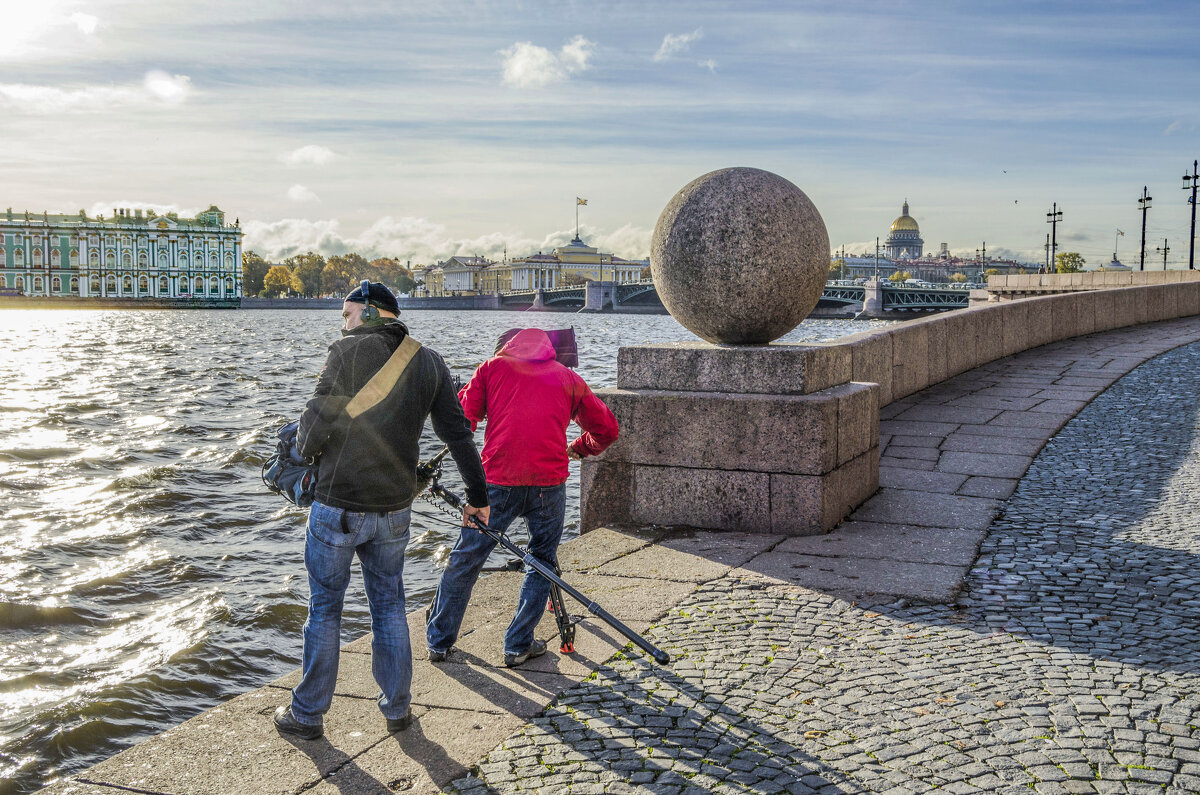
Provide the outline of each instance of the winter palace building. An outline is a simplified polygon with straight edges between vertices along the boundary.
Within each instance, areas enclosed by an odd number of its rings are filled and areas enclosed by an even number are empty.
[[[225,225],[225,213],[213,205],[193,218],[179,218],[174,212],[159,216],[153,211],[118,209],[109,217],[89,218],[82,210],[76,215],[15,213],[11,208],[0,214],[0,286],[5,292],[36,296],[66,296],[120,298],[147,298],[230,299],[242,296],[242,231],[239,224]]]

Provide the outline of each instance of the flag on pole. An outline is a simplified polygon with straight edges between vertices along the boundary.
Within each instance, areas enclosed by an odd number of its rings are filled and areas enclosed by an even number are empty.
[[[1119,236],[1124,236],[1125,233],[1122,230],[1118,229],[1116,231]]]
[[[588,204],[588,200],[583,198],[577,197],[577,205],[586,205]]]

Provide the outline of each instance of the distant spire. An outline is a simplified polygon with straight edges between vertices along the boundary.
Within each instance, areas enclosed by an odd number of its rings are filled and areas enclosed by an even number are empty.
[[[906,198],[905,198],[902,209],[902,216],[909,216],[909,205]]]

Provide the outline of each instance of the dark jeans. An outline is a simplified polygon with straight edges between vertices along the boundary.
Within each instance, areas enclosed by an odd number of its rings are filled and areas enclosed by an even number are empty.
[[[496,542],[474,528],[463,528],[452,552],[436,593],[427,627],[427,643],[430,650],[440,652],[448,651],[455,641],[475,582]],[[525,518],[530,534],[529,552],[553,566],[563,530],[565,511],[565,484],[550,487],[530,486],[503,486],[488,484],[488,491],[491,514],[489,527],[502,533],[518,518]],[[521,654],[532,645],[536,626],[545,611],[551,587],[550,581],[528,568],[523,581],[516,613],[505,634],[505,654]]]

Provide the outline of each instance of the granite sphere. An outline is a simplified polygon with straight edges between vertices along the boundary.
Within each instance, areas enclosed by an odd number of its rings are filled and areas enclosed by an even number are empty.
[[[651,247],[651,270],[658,294],[666,308],[682,325],[706,341],[727,344],[765,344],[791,331],[815,308],[829,274],[829,246],[827,229],[814,204],[798,187],[783,177],[760,169],[740,167],[717,170],[691,181],[671,199],[657,221]]]

